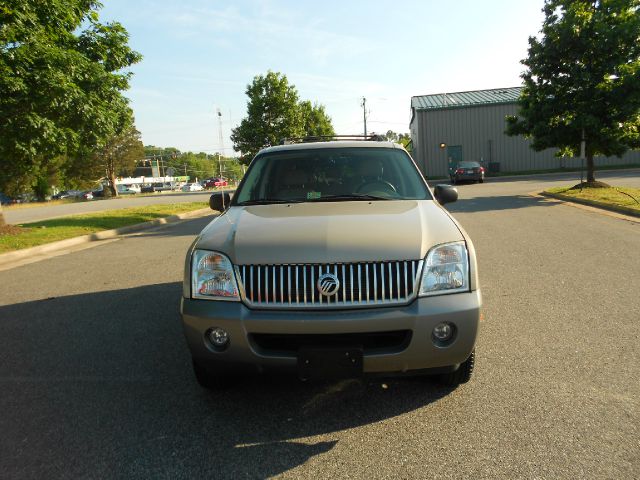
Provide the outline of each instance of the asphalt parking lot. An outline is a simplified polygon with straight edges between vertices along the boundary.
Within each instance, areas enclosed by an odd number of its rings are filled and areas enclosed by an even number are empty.
[[[640,469],[640,224],[528,195],[531,191],[568,183],[567,178],[539,177],[459,186],[460,200],[449,208],[474,240],[478,256],[484,304],[476,371],[471,382],[452,391],[425,379],[374,379],[310,385],[287,379],[261,378],[242,381],[228,390],[212,393],[201,390],[193,378],[178,313],[183,256],[191,241],[210,218],[197,219],[0,272],[0,477],[7,478],[503,478],[640,478]],[[638,171],[603,174],[611,184],[639,186]]]

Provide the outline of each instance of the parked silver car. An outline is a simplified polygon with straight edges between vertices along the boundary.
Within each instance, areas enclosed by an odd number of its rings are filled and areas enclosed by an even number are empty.
[[[475,252],[469,237],[441,205],[458,199],[456,189],[448,185],[438,185],[432,192],[408,153],[397,144],[377,141],[337,141],[292,144],[266,148],[257,154],[232,199],[222,191],[211,196],[211,208],[224,212],[210,223],[194,241],[186,256],[181,311],[186,338],[192,354],[196,378],[203,387],[213,388],[226,378],[244,372],[292,372],[302,379],[356,377],[366,374],[438,374],[446,384],[455,385],[469,381],[474,367],[474,350],[479,324],[481,301]]]

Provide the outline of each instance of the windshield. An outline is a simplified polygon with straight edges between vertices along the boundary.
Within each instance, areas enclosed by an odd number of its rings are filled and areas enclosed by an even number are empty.
[[[266,153],[255,158],[234,198],[233,205],[264,204],[269,203],[368,200],[432,199],[431,194],[413,162],[406,152],[397,149],[383,148],[329,148],[323,149],[296,150]]]

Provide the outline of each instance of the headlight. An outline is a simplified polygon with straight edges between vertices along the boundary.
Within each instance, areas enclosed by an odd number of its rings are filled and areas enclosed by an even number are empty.
[[[426,296],[446,294],[462,292],[469,290],[469,277],[468,254],[464,241],[435,246],[428,252],[424,266],[419,296]]]
[[[192,257],[191,281],[192,289],[192,298],[214,300],[239,301],[237,283],[235,277],[232,263],[226,256],[221,253],[203,250],[194,250]]]

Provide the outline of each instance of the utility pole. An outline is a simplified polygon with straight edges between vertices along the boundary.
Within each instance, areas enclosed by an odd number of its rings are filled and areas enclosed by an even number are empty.
[[[224,150],[223,140],[222,127],[222,116],[220,108],[217,108],[217,112],[219,128],[219,147],[220,151],[218,159],[219,161],[219,175],[221,179],[222,177],[222,170],[223,172],[222,163],[222,154]]]
[[[367,134],[367,119],[366,102],[366,98],[364,97],[362,97],[362,101],[361,105],[363,108],[364,129],[364,135],[366,138]]]

